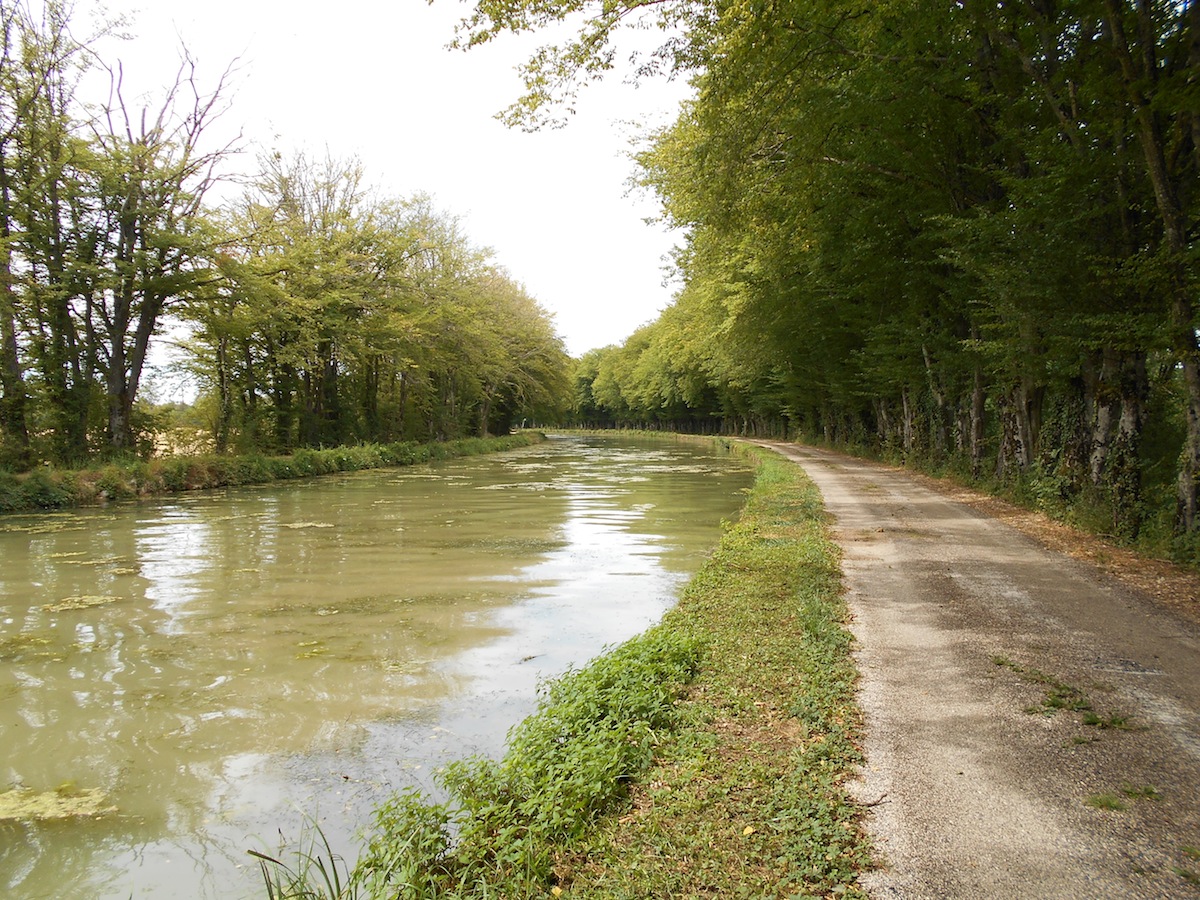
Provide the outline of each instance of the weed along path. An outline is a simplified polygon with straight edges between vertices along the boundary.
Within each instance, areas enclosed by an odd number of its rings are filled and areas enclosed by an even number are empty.
[[[790,443],[769,445],[802,465],[821,490],[840,545],[861,675],[860,697],[866,718],[865,769],[859,792],[880,864],[862,883],[872,898],[1167,898],[1200,896],[1200,627],[1086,564],[1044,548],[1031,537],[919,483],[905,472]]]

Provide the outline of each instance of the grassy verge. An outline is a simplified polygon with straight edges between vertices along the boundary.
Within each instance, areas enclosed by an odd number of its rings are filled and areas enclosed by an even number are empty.
[[[532,445],[545,439],[539,432],[524,432],[514,435],[423,444],[412,442],[360,445],[318,450],[302,449],[289,456],[240,455],[178,456],[120,462],[84,470],[65,470],[46,467],[21,476],[0,472],[0,513],[54,509],[141,498],[168,493],[242,485],[250,485],[343,472],[416,464]]]
[[[328,878],[336,863],[301,852],[296,865],[262,859],[271,896],[403,897],[860,897],[855,876],[869,861],[858,809],[844,790],[860,760],[857,739],[860,723],[836,550],[827,537],[819,494],[797,467],[775,456],[750,451],[760,459],[757,478],[739,523],[727,527],[720,545],[661,624],[546,688],[538,712],[510,733],[508,754],[500,761],[473,759],[452,766],[442,774],[451,799],[438,805],[415,793],[399,795],[379,810],[366,851],[346,878]]]
[[[845,628],[837,550],[827,536],[819,492],[797,467],[769,455],[762,460],[754,488],[740,522],[727,531],[719,547],[661,626],[703,643],[707,652],[683,704],[688,720],[660,749],[653,767],[634,785],[627,814],[609,819],[574,850],[562,855],[563,875],[577,897],[784,897],[861,896],[855,886],[857,874],[869,861],[859,813],[844,789],[860,760],[857,740],[861,716],[855,702],[856,671],[850,658],[851,637]]]

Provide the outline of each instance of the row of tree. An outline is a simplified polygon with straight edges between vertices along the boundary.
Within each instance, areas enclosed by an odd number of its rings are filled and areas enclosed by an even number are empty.
[[[1098,491],[1111,498],[1115,528],[1130,536],[1142,525],[1149,501],[1170,504],[1180,533],[1200,527],[1200,365],[1196,318],[1200,192],[1200,6],[1193,0],[752,0],[730,4],[700,0],[626,1],[599,7],[573,43],[535,57],[529,68],[530,93],[512,114],[536,123],[551,83],[603,73],[613,28],[641,12],[675,34],[647,64],[692,76],[696,98],[640,155],[643,182],[661,195],[668,220],[687,233],[677,264],[685,285],[673,306],[625,343],[584,357],[576,378],[576,405],[583,420],[810,434],[949,460],[977,473],[1011,478],[1036,473],[1064,497]],[[463,27],[466,43],[568,17],[578,3],[516,4],[487,0]],[[1173,498],[1144,494],[1147,484],[1164,485]]]
[[[220,250],[214,257],[214,281],[202,302],[190,304],[180,313],[194,328],[189,346],[194,372],[206,389],[219,450],[237,442],[244,447],[332,446],[360,440],[449,439],[471,434],[505,433],[524,418],[546,420],[565,404],[570,361],[546,311],[462,234],[455,220],[434,210],[427,199],[378,199],[365,190],[362,169],[354,163],[273,155],[263,159],[260,179],[220,218]]]
[[[452,218],[433,209],[427,199],[384,199],[370,191],[355,163],[266,154],[241,198],[218,209],[205,204],[233,147],[211,145],[212,121],[225,110],[224,78],[211,91],[202,89],[186,53],[172,85],[153,108],[125,102],[121,67],[106,67],[94,50],[102,33],[83,40],[73,36],[65,3],[0,0],[0,465],[19,468],[39,460],[77,463],[97,453],[128,452],[142,446],[146,428],[138,399],[156,343],[168,322],[184,322],[193,336],[184,347],[218,446],[277,450],[361,440],[430,439],[506,430],[514,418],[539,415],[561,403],[569,360],[547,314],[487,253],[472,246]],[[110,76],[108,101],[88,106],[79,99],[81,79],[97,72]]]

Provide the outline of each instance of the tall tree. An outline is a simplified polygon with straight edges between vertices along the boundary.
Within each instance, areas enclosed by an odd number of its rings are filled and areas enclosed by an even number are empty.
[[[65,256],[63,183],[67,176],[74,137],[71,111],[76,80],[87,60],[86,45],[76,41],[69,28],[67,7],[61,2],[44,3],[39,14],[22,2],[1,2],[0,7],[0,265],[0,444],[11,448],[19,462],[29,453],[29,427],[22,333],[27,331],[39,346],[32,348],[49,390],[59,389],[52,401],[55,409],[66,409],[67,382],[65,372],[72,349],[72,327],[61,292],[52,299],[46,289],[50,273],[34,270],[43,259],[57,262],[56,284],[61,284]],[[57,431],[63,420],[51,420],[51,428]],[[43,288],[35,298],[29,295],[36,288]]]
[[[202,198],[214,182],[216,166],[228,148],[206,149],[203,144],[206,129],[222,110],[224,76],[213,91],[203,92],[197,82],[194,62],[185,56],[175,79],[156,111],[132,109],[122,94],[122,69],[112,70],[112,89],[102,117],[93,123],[95,153],[87,174],[92,195],[92,276],[88,328],[93,339],[106,392],[107,441],[115,451],[133,448],[132,414],[150,342],[168,307],[191,296],[210,278],[208,234],[202,215]]]
[[[32,101],[20,67],[20,57],[28,31],[22,8],[14,4],[0,4],[0,132],[0,463],[12,462],[21,467],[29,462],[29,431],[26,416],[27,391],[20,359],[17,332],[17,307],[18,301],[13,263],[13,239],[17,227],[13,216],[14,168],[17,164],[14,146],[22,117]]]

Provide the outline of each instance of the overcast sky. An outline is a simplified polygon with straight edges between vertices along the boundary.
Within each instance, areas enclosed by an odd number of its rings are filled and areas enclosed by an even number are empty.
[[[504,127],[493,115],[520,95],[520,82],[514,68],[541,40],[510,37],[468,52],[445,50],[467,5],[447,0],[430,5],[420,0],[212,0],[108,0],[110,14],[129,14],[131,41],[103,45],[105,59],[121,58],[135,92],[160,87],[175,76],[182,41],[199,63],[200,83],[212,85],[235,57],[238,61],[223,127],[242,131],[248,144],[362,159],[369,181],[391,196],[430,193],[439,209],[458,216],[473,244],[494,249],[496,260],[552,313],[572,355],[622,340],[669,303],[674,286],[664,286],[664,258],[675,242],[662,228],[643,223],[658,211],[653,199],[628,194],[630,122],[660,126],[670,122],[687,88],[664,81],[633,87],[616,77],[586,90],[567,128],[529,134]],[[80,0],[76,18],[95,9]],[[254,160],[249,153],[239,166],[249,172]]]

